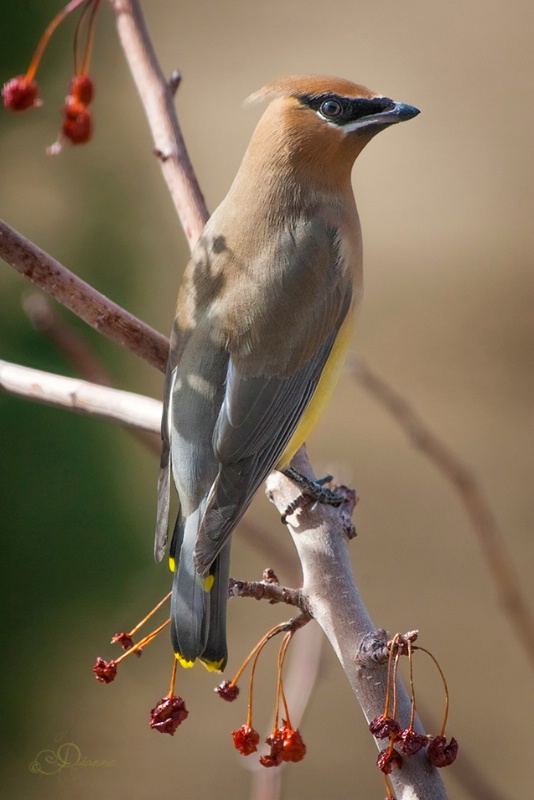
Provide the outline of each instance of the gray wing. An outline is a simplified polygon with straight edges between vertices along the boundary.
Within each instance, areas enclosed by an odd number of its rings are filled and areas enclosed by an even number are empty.
[[[226,542],[233,529],[246,510],[258,488],[279,461],[297,426],[317,386],[340,327],[350,306],[350,294],[347,294],[334,329],[312,357],[298,371],[286,378],[265,375],[255,376],[244,376],[231,360],[228,371],[225,397],[214,434],[213,446],[220,465],[218,475],[208,496],[207,507],[199,531],[195,554],[196,566],[200,573],[205,572]]]

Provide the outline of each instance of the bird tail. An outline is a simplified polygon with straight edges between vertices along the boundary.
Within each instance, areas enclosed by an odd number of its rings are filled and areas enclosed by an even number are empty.
[[[203,504],[184,521],[180,517],[177,521],[170,549],[171,568],[174,572],[171,602],[171,638],[176,657],[182,666],[191,668],[198,657],[209,670],[222,671],[227,663],[226,623],[230,552],[230,541],[226,544],[211,566],[206,576],[200,576],[194,566],[194,554]]]

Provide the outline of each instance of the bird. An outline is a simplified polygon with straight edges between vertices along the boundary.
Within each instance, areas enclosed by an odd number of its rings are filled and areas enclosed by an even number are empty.
[[[324,76],[292,76],[273,81],[250,97],[248,102],[268,102],[227,195],[209,219],[192,252],[181,283],[172,330],[165,384],[154,559],[161,561],[167,548],[171,474],[177,491],[179,510],[169,549],[169,562],[173,575],[171,599],[171,639],[176,658],[183,667],[191,667],[199,659],[209,670],[223,671],[227,661],[226,615],[231,535],[265,478],[275,468],[298,480],[298,474],[287,472],[292,458],[306,440],[327,403],[342,367],[362,293],[362,250],[360,225],[350,177],[355,159],[377,132],[418,115],[418,108],[392,100],[346,79]]]

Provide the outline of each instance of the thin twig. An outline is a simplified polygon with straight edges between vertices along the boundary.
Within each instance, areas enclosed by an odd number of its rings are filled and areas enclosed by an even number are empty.
[[[501,533],[487,501],[472,472],[449,447],[432,432],[405,399],[389,384],[374,372],[360,357],[352,356],[348,359],[347,367],[351,375],[385,407],[405,431],[414,445],[425,454],[453,485],[457,492],[477,536],[497,590],[501,604],[529,657],[534,665],[534,618],[519,588],[519,581],[504,547]]]
[[[0,257],[25,277],[33,282],[96,330],[117,343],[122,345],[161,371],[165,371],[168,349],[168,340],[149,326],[124,310],[71,272],[49,255],[5,223],[0,220]]]
[[[286,587],[279,584],[263,581],[241,581],[230,578],[229,591],[229,597],[245,597],[260,600],[266,599],[272,603],[284,603],[298,607],[303,612],[307,611],[300,590]]]

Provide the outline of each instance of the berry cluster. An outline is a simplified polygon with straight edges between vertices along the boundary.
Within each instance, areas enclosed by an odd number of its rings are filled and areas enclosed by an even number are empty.
[[[264,647],[270,639],[282,632],[286,632],[279,650],[276,700],[273,733],[265,740],[270,748],[269,753],[260,757],[259,762],[264,768],[280,766],[284,762],[297,762],[302,760],[306,753],[306,746],[303,741],[299,730],[292,727],[287,703],[283,687],[282,674],[283,666],[289,644],[296,630],[301,624],[299,619],[277,625],[268,632],[253,649],[232,681],[224,681],[215,690],[221,698],[228,702],[235,700],[240,692],[237,683],[248,664],[253,658],[249,687],[247,722],[237,730],[232,732],[235,748],[243,755],[247,756],[257,751],[261,736],[252,726],[252,710],[254,677],[258,659]],[[283,724],[279,725],[280,700],[282,701],[287,719],[281,719]]]
[[[426,747],[426,757],[434,767],[442,768],[450,765],[455,761],[458,750],[458,742],[452,736],[448,744],[444,734],[448,715],[449,696],[446,681],[440,666],[432,654],[423,647],[413,645],[418,636],[417,630],[404,634],[397,634],[387,643],[388,657],[387,691],[384,712],[369,723],[369,730],[377,740],[389,740],[388,747],[380,751],[376,764],[385,777],[395,769],[402,769],[404,758],[413,756]],[[440,734],[436,736],[419,734],[414,728],[415,714],[416,710],[412,660],[415,649],[430,655],[439,672],[445,689],[445,710]],[[408,727],[402,728],[396,717],[396,691],[398,662],[401,655],[408,656],[411,697],[411,713]],[[387,798],[393,798],[391,788],[386,778]]]
[[[74,41],[74,76],[70,82],[67,96],[62,111],[63,121],[58,138],[47,150],[47,154],[56,154],[61,151],[64,141],[68,140],[75,145],[88,142],[92,136],[92,113],[88,107],[93,98],[94,89],[92,80],[88,75],[93,43],[95,19],[101,0],[71,0],[56,16],[48,26],[43,34],[28,68],[25,74],[16,76],[5,83],[2,92],[3,101],[6,108],[13,111],[23,111],[43,104],[38,95],[39,90],[35,75],[45,49],[54,31],[65,18],[79,6],[83,7],[76,29]]]
[[[133,636],[171,596],[169,592],[155,607],[152,611],[129,632],[121,632],[113,635],[111,643],[119,643],[124,651],[123,655],[114,660],[106,661],[100,657],[97,658],[93,670],[96,678],[100,683],[110,684],[116,677],[119,664],[134,653],[138,656],[142,655],[142,651],[170,622],[169,618],[135,645]],[[187,717],[189,713],[182,698],[174,694],[174,690],[176,675],[177,661],[174,657],[169,693],[160,700],[150,712],[150,727],[162,733],[173,735],[178,727]]]

